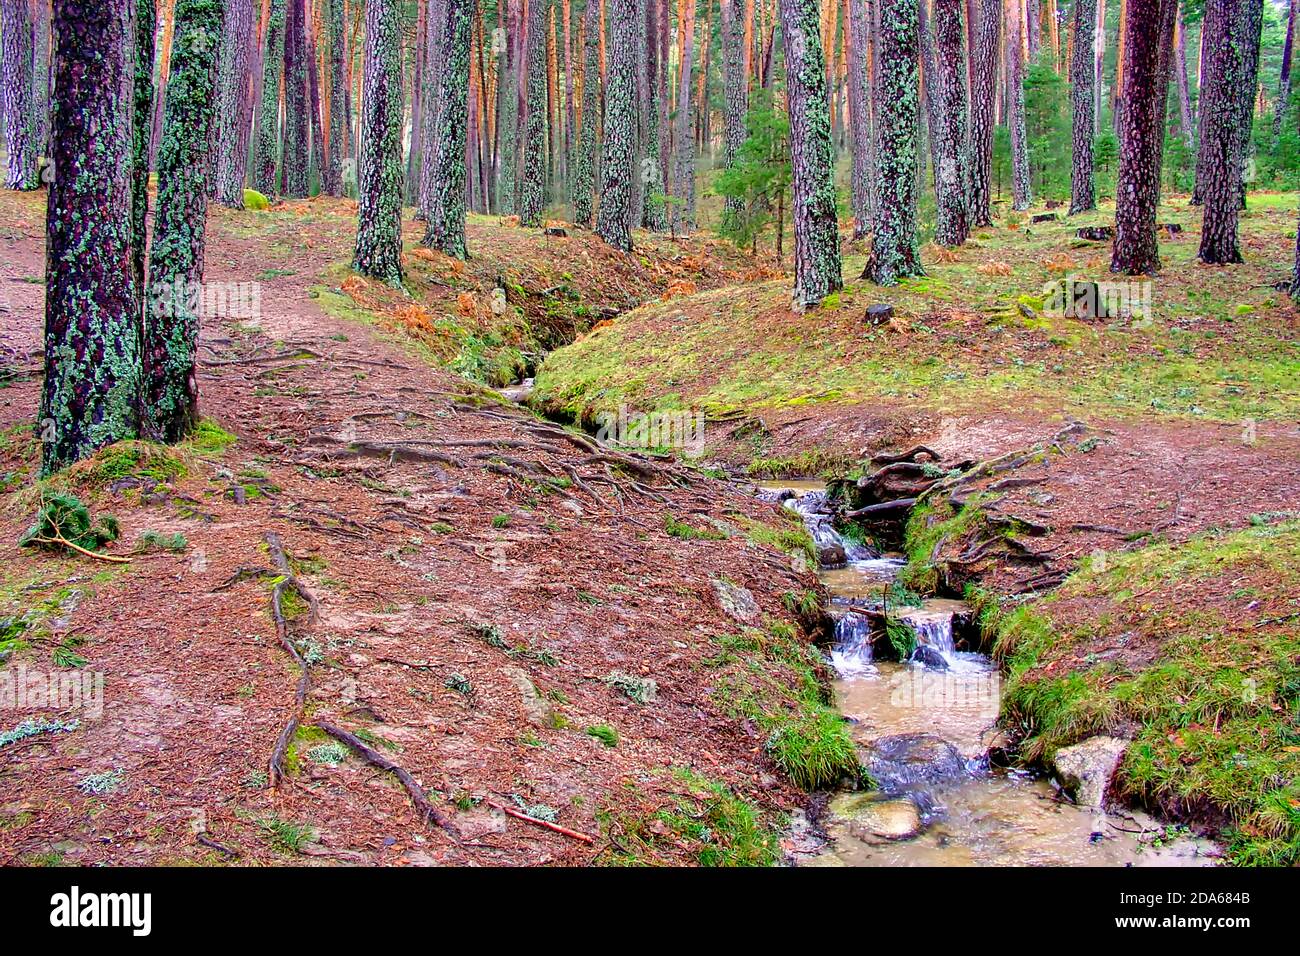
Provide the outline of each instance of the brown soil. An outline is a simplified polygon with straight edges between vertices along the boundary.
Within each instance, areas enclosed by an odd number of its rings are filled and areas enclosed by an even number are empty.
[[[314,224],[272,243],[234,227],[257,220],[218,213],[207,253],[208,281],[243,281],[275,265],[294,270],[263,281],[261,323],[206,321],[202,333],[202,410],[239,438],[174,483],[75,484],[85,499],[122,520],[121,554],[145,529],[186,534],[186,552],[140,554],[125,568],[32,553],[14,543],[32,518],[35,440],[13,429],[32,421],[38,401],[42,285],[23,279],[44,275],[42,197],[6,194],[0,208],[0,344],[10,367],[27,371],[0,393],[0,419],[12,437],[0,469],[25,475],[0,516],[0,559],[18,600],[34,603],[72,587],[80,596],[49,622],[51,642],[75,635],[90,669],[105,673],[105,714],[67,734],[30,737],[0,750],[0,805],[7,821],[30,812],[25,824],[0,827],[0,863],[56,852],[77,865],[304,861],[269,841],[264,821],[307,822],[319,835],[302,852],[323,862],[486,865],[589,862],[602,848],[597,811],[655,805],[664,767],[690,766],[768,807],[792,807],[800,797],[772,773],[755,732],[716,712],[701,659],[717,652],[709,637],[735,628],[718,607],[709,579],[724,576],[752,590],[765,614],[781,615],[780,593],[812,584],[738,534],[721,541],[681,541],[663,530],[666,513],[694,522],[740,516],[771,520],[775,510],[724,484],[653,460],[604,459],[361,326],[324,315],[307,295],[323,270],[349,256],[350,229]],[[277,791],[259,777],[293,710],[298,671],[275,637],[267,533],[278,534],[320,611],[291,621],[292,633],[319,648],[303,723],[324,721],[373,735],[376,748],[416,777],[460,832],[462,843],[421,822],[397,781],[353,756],[337,767],[308,760]],[[592,845],[507,816],[490,806],[519,804],[555,807],[560,825],[597,837]],[[652,678],[659,687],[654,704],[635,704],[601,680],[615,670]],[[88,774],[117,769],[122,781],[111,796],[87,795],[77,786]],[[37,642],[12,662],[49,670],[49,647]],[[616,727],[621,742],[612,750],[583,731],[598,723]],[[3,730],[48,710],[5,711]],[[471,694],[446,687],[454,674],[469,679]],[[588,486],[543,487],[549,476]]]

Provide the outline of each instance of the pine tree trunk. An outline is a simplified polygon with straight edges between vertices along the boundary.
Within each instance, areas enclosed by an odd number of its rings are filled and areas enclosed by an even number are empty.
[[[6,187],[15,190],[35,190],[39,185],[35,115],[33,107],[33,44],[29,0],[0,0],[0,100],[3,106],[7,162]]]
[[[140,322],[144,321],[147,231],[153,107],[156,16],[155,0],[136,0],[136,10],[133,94],[131,220],[132,270],[135,294],[137,299],[136,314]]]
[[[223,34],[224,0],[176,0],[175,33],[157,161],[159,189],[149,266],[149,292],[142,351],[144,377],[142,406],[144,434],[151,439],[172,443],[184,438],[199,422],[196,358],[200,316],[192,295],[203,279],[209,166],[209,138],[215,115],[215,63]]]
[[[527,104],[524,127],[522,166],[523,177],[520,186],[520,225],[527,227],[541,227],[544,209],[547,155],[547,83],[546,32],[548,0],[529,0],[527,31]]]
[[[48,0],[30,0],[33,4],[33,142],[33,150],[37,155],[48,157],[50,100],[51,12]]]
[[[519,0],[498,0],[504,5],[508,2],[506,33],[498,55],[500,81],[498,85],[499,103],[498,109],[499,125],[498,131],[499,157],[497,192],[498,209],[502,215],[513,215],[517,208],[516,202],[519,116],[518,107],[518,91],[520,64],[518,35],[519,29]]]
[[[829,100],[819,27],[817,0],[780,0],[779,9],[786,56],[787,110],[789,118],[792,185],[792,219],[794,234],[794,285],[792,302],[799,311],[816,305],[828,295],[842,288],[842,269],[834,184]]]
[[[935,164],[934,177],[937,203],[936,242],[946,246],[958,246],[965,242],[970,230],[968,186],[970,182],[966,149],[967,136],[965,43],[961,0],[934,0],[933,15],[934,73],[926,89],[935,101],[934,123],[931,131]]]
[[[1264,0],[1244,0],[1237,26],[1238,38],[1237,43],[1241,50],[1243,65],[1241,84],[1237,91],[1238,113],[1237,128],[1236,167],[1238,171],[1238,201],[1240,210],[1246,209],[1246,180],[1254,177],[1248,173],[1253,163],[1254,142],[1253,135],[1253,122],[1259,84],[1259,71]]]
[[[1300,0],[1290,0],[1282,58],[1280,69],[1278,94],[1273,116],[1273,139],[1275,144],[1280,137],[1282,125],[1290,100],[1294,36],[1297,18],[1300,17]]]
[[[1007,19],[1007,60],[1006,79],[1009,108],[1008,123],[1011,143],[1013,208],[1017,210],[1028,209],[1032,201],[1025,108],[1024,82],[1025,68],[1023,47],[1024,39],[1024,10],[1022,0],[1011,0],[1010,8],[1013,12]]]
[[[869,32],[869,4],[875,0],[846,0],[848,7],[847,24],[848,62],[848,96],[852,141],[850,198],[854,221],[853,239],[861,239],[870,232],[873,219],[875,178],[872,159],[871,88],[868,66]]]
[[[630,252],[633,247],[630,229],[634,145],[637,123],[634,99],[636,87],[636,0],[607,0],[609,22],[606,76],[603,157],[601,165],[602,185],[596,231],[599,236],[616,249]]]
[[[579,142],[575,163],[573,190],[574,223],[589,228],[593,221],[593,200],[595,164],[598,134],[600,123],[599,0],[588,0],[584,16],[584,41],[585,53],[582,77],[582,103]]]
[[[215,174],[213,178],[215,199],[223,205],[236,209],[243,209],[243,180],[245,166],[240,157],[240,128],[246,117],[246,104],[249,94],[249,62],[252,46],[254,10],[252,0],[227,0],[227,13],[223,33],[223,46],[220,58],[217,119],[215,141],[217,153]]]
[[[1177,13],[1174,67],[1178,90],[1180,114],[1180,126],[1188,149],[1194,153],[1196,148],[1196,122],[1191,103],[1186,43],[1186,34],[1181,2]]]
[[[253,189],[272,199],[279,195],[277,172],[278,154],[281,74],[285,58],[285,38],[286,0],[270,0],[269,13],[265,33],[262,62],[262,91],[257,128],[252,177]]]
[[[1248,0],[1207,0],[1203,26],[1205,73],[1202,79],[1200,166],[1205,174],[1202,188],[1203,226],[1198,258],[1213,265],[1243,262],[1239,249],[1237,233],[1239,210],[1238,188],[1240,175],[1237,163],[1239,138],[1236,126],[1240,118],[1239,94],[1245,71],[1244,51],[1236,41],[1237,27]]]
[[[724,86],[724,158],[726,169],[734,166],[737,155],[745,140],[745,118],[748,111],[748,78],[745,74],[745,65],[743,47],[745,28],[736,0],[720,0],[722,29]],[[725,223],[743,211],[743,203],[739,197],[729,196],[724,201],[723,219]]]
[[[365,0],[366,35],[363,74],[362,108],[358,181],[358,226],[353,267],[358,272],[396,286],[402,281],[401,254],[402,250],[401,219],[404,175],[402,139],[403,122],[401,0]]]
[[[46,476],[93,453],[99,447],[137,436],[140,375],[139,316],[132,272],[130,230],[121,228],[122,212],[130,207],[132,186],[134,62],[128,58],[133,49],[134,3],[130,0],[55,0],[53,18],[55,36],[80,40],[56,45],[54,64],[55,82],[51,153],[56,169],[77,170],[77,175],[56,176],[50,186],[47,209],[44,374],[38,430],[42,440],[42,476]]]
[[[692,134],[692,122],[691,81],[693,68],[695,23],[697,0],[683,0],[679,5],[679,49],[680,53],[676,116],[673,146],[673,180],[672,187],[673,201],[670,218],[674,235],[689,232],[693,225],[688,210],[694,191],[694,146]]]
[[[1296,246],[1295,263],[1292,282],[1289,292],[1292,298],[1300,304],[1300,223],[1297,227]]]
[[[973,54],[972,75],[974,80],[971,92],[971,143],[972,187],[971,210],[972,227],[991,226],[991,172],[997,81],[997,68],[1002,6],[1002,0],[977,0],[979,9],[976,27],[977,42]]]
[[[327,155],[322,170],[322,189],[326,195],[339,196],[343,195],[343,166],[347,132],[349,124],[345,100],[347,83],[345,64],[345,40],[343,10],[343,0],[328,0],[329,4],[329,120]]]
[[[417,178],[414,189],[417,220],[429,222],[436,184],[433,177],[432,146],[438,134],[436,123],[441,81],[443,74],[444,35],[447,23],[446,5],[449,0],[429,0],[426,7],[428,20],[425,51],[419,79],[420,97],[420,110],[418,115],[413,115],[412,150],[416,157],[415,163]]]
[[[643,222],[646,228],[659,233],[667,230],[666,186],[663,176],[665,118],[661,112],[659,91],[667,65],[662,59],[658,33],[660,11],[666,10],[666,0],[646,0],[644,37],[646,52],[645,91],[643,101],[646,105],[646,135],[639,179],[642,185],[643,203]],[[744,94],[747,101],[748,89],[746,77]]]
[[[475,0],[444,0],[445,26],[439,31],[442,49],[439,59],[442,71],[436,108],[436,138],[430,146],[434,186],[424,244],[459,259],[468,258],[465,236],[466,206],[466,155],[470,61],[470,27]],[[426,104],[426,108],[433,108],[436,104]]]
[[[1131,275],[1152,274],[1159,270],[1160,262],[1156,231],[1156,219],[1160,188],[1162,146],[1165,128],[1163,107],[1167,101],[1168,73],[1162,71],[1162,46],[1166,7],[1177,0],[1152,0],[1148,3],[1129,3],[1125,14],[1124,57],[1119,171],[1116,195],[1116,232],[1111,265],[1112,271]]]
[[[308,138],[305,0],[289,0],[286,19],[284,65],[284,122],[282,160],[282,181],[284,195],[289,198],[306,198],[308,191]]]
[[[1071,67],[1072,124],[1072,183],[1070,216],[1096,208],[1093,149],[1095,136],[1094,95],[1095,74],[1094,69],[1096,31],[1096,0],[1075,0],[1074,21],[1074,43]]]

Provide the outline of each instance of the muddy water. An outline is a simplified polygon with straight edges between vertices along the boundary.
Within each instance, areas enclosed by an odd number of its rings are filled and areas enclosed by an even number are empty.
[[[999,672],[988,658],[965,648],[954,637],[954,622],[969,614],[962,602],[934,598],[916,608],[890,607],[890,613],[912,625],[926,663],[904,663],[873,659],[869,611],[879,611],[885,593],[904,565],[900,555],[877,555],[864,546],[846,541],[834,530],[820,482],[793,481],[760,483],[763,498],[781,498],[802,517],[823,555],[835,555],[835,544],[845,550],[841,566],[820,568],[820,576],[831,594],[837,636],[830,657],[839,678],[833,683],[837,707],[853,723],[852,734],[880,790],[871,794],[842,793],[833,797],[824,825],[829,841],[799,858],[800,866],[1212,865],[1215,849],[1208,843],[1184,837],[1169,840],[1164,827],[1144,814],[1106,813],[1073,805],[1046,779],[990,767],[987,756],[996,739],[1001,686]]]

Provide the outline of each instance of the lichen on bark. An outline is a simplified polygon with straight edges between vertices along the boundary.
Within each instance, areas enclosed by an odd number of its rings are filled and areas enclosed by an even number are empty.
[[[137,300],[132,267],[131,192],[132,188],[134,80],[134,4],[129,0],[54,0],[54,30],[62,38],[54,57],[56,85],[53,103],[52,159],[59,174],[50,185],[47,208],[44,378],[37,432],[42,440],[42,475],[49,475],[104,446],[137,435],[140,385],[140,351]]]
[[[366,0],[365,10],[366,28],[358,182],[359,196],[357,233],[353,266],[357,272],[399,286],[402,280],[401,253],[402,249],[401,222],[404,176],[402,141],[403,102],[401,44],[402,18],[399,0]]]
[[[467,258],[465,234],[466,206],[466,151],[470,62],[470,27],[474,9],[474,0],[445,0],[446,25],[440,36],[442,45],[440,91],[436,107],[435,138],[431,146],[432,156],[425,159],[432,164],[432,189],[423,244],[460,259]]]
[[[149,267],[149,291],[146,297],[143,345],[142,429],[148,438],[166,442],[178,442],[198,424],[196,357],[199,317],[191,292],[203,279],[210,152],[209,139],[215,112],[215,64],[221,42],[225,0],[176,0],[171,66],[166,89],[163,129],[158,151],[157,166],[159,188]]]

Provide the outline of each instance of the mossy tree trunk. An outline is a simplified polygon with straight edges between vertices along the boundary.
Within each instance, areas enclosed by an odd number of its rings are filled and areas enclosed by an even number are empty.
[[[975,29],[976,42],[972,54],[970,156],[972,185],[971,208],[972,225],[976,227],[991,225],[991,177],[997,79],[998,52],[1002,17],[1002,0],[976,0],[977,8]]]
[[[835,196],[829,98],[820,32],[820,14],[817,0],[779,0],[781,32],[786,42],[787,104],[790,132],[792,215],[794,235],[794,307],[801,309],[816,305],[829,294],[842,288],[842,271]]]
[[[229,208],[244,209],[243,192],[247,153],[246,142],[241,136],[241,129],[247,119],[247,107],[250,94],[249,72],[253,35],[253,0],[227,0],[227,11],[219,66],[218,103],[215,141],[217,153],[213,180],[214,198]]]
[[[281,73],[284,65],[286,0],[269,0],[270,4],[262,56],[262,91],[254,153],[252,181],[254,189],[271,199],[278,195],[277,164],[278,158]]]
[[[1075,0],[1072,60],[1070,70],[1072,106],[1072,180],[1070,216],[1096,208],[1094,169],[1094,141],[1095,135],[1094,98],[1096,29],[1096,0]]]
[[[424,244],[460,259],[467,258],[465,235],[466,209],[466,165],[471,21],[474,15],[474,0],[444,0],[445,26],[439,33],[443,48],[440,56],[441,76],[437,103],[436,136],[430,147],[432,155],[425,160],[433,165],[433,188]],[[426,104],[427,109],[433,109],[435,104]]]
[[[44,379],[37,431],[42,440],[42,475],[49,475],[104,446],[137,435],[140,380],[139,312],[132,267],[132,234],[126,210],[132,205],[133,140],[135,3],[130,0],[55,0],[53,10],[54,33],[61,40],[56,47],[51,155],[57,169],[78,173],[56,177],[50,185],[47,209]]]
[[[1214,264],[1241,263],[1242,259],[1238,244],[1238,188],[1240,173],[1237,163],[1239,143],[1237,124],[1240,117],[1239,89],[1244,77],[1244,52],[1237,40],[1237,26],[1247,0],[1207,0],[1204,25],[1205,73],[1200,104],[1201,136],[1199,163],[1202,173],[1203,228],[1198,257],[1204,262]]]
[[[157,162],[159,190],[149,267],[149,281],[142,353],[144,377],[142,404],[143,431],[149,438],[170,443],[181,440],[198,422],[196,355],[200,319],[193,292],[203,280],[209,165],[209,137],[214,122],[216,62],[221,40],[225,0],[177,0],[174,10],[175,30]]]
[[[862,277],[883,285],[893,285],[902,277],[923,275],[916,236],[917,136],[919,113],[918,65],[919,39],[917,0],[880,0],[879,77],[876,92],[878,185],[878,203],[872,251]]]
[[[50,0],[30,0],[33,6],[33,115],[33,149],[40,156],[48,156],[50,96],[50,63],[52,32]]]
[[[133,93],[132,174],[131,209],[132,269],[137,305],[137,321],[143,324],[146,287],[145,279],[151,150],[154,83],[156,16],[155,0],[136,0],[136,10]]]
[[[599,37],[600,31],[599,0],[588,0],[584,14],[583,34],[585,51],[582,87],[582,106],[578,148],[576,152],[572,192],[574,224],[590,228],[593,223],[595,169],[600,123],[600,80]]]
[[[394,285],[401,284],[401,219],[404,176],[402,142],[403,106],[401,44],[402,17],[400,0],[365,0],[366,30],[358,185],[359,193],[358,226],[353,267],[358,272]]]
[[[348,129],[350,122],[347,112],[346,94],[348,81],[345,57],[346,38],[343,13],[343,0],[329,0],[329,44],[328,59],[330,80],[329,93],[329,121],[327,154],[322,165],[322,189],[327,195],[340,197],[343,193],[343,163]]]
[[[309,153],[307,91],[307,61],[308,57],[305,16],[305,0],[288,0],[285,34],[284,73],[284,120],[282,158],[282,184],[284,195],[290,198],[305,198],[308,194],[308,173]]]
[[[935,101],[933,137],[935,162],[934,176],[937,204],[935,242],[947,246],[958,246],[965,242],[970,232],[969,207],[970,174],[967,164],[966,68],[962,0],[934,0],[932,21],[934,49],[934,75],[929,90]]]
[[[0,100],[3,106],[7,160],[6,187],[16,190],[35,190],[38,186],[36,123],[33,99],[34,61],[31,12],[28,0],[0,0]]]
[[[660,10],[666,10],[666,1],[648,0],[645,4],[644,28],[640,40],[644,43],[645,57],[645,70],[639,81],[639,99],[644,103],[645,117],[644,153],[638,170],[643,210],[642,221],[646,228],[658,232],[666,231],[668,227],[666,196],[667,191],[662,172],[667,117],[662,114],[658,92],[662,78],[669,65],[662,59],[658,36]],[[746,102],[748,97],[747,82],[744,87]],[[734,6],[735,0],[726,0]],[[742,142],[743,138],[743,116],[742,112]]]
[[[545,188],[547,161],[547,48],[546,44],[548,0],[529,0],[526,36],[527,98],[524,130],[519,212],[521,225],[527,227],[541,227],[545,200]]]
[[[870,5],[875,0],[846,0],[848,8],[846,43],[847,51],[848,92],[851,138],[850,202],[854,218],[853,238],[858,239],[868,235],[873,220],[875,203],[874,195],[875,183],[873,156],[871,112],[871,77],[868,68]]]
[[[623,251],[631,251],[633,247],[630,226],[632,195],[633,158],[637,126],[635,101],[637,51],[636,0],[606,0],[609,22],[607,42],[606,103],[605,107],[603,153],[601,167],[602,183],[596,231],[599,236],[612,246]]]

